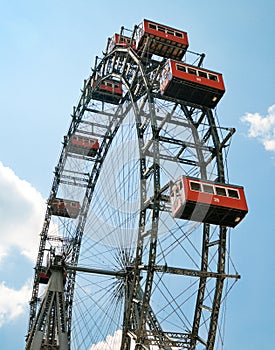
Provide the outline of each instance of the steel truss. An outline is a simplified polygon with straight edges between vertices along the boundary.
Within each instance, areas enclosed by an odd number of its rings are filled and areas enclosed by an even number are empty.
[[[53,219],[49,204],[46,212],[35,270],[34,283],[30,308],[29,330],[25,350],[48,349],[77,349],[73,344],[74,302],[76,279],[78,273],[107,276],[123,282],[119,294],[123,300],[122,332],[120,350],[130,350],[131,344],[135,344],[135,349],[149,349],[154,346],[160,349],[182,348],[194,349],[202,347],[210,350],[214,349],[225,278],[238,280],[239,274],[226,272],[226,256],[227,232],[226,228],[212,229],[209,224],[202,225],[202,238],[200,248],[200,264],[194,264],[196,268],[168,265],[165,258],[159,258],[158,245],[160,241],[159,228],[162,215],[170,215],[169,190],[169,181],[174,179],[161,178],[167,164],[174,164],[183,172],[206,179],[214,176],[217,181],[226,182],[223,153],[235,129],[224,129],[217,127],[212,110],[175,99],[165,98],[159,93],[159,74],[164,63],[146,58],[145,53],[139,56],[129,48],[117,48],[101,59],[97,58],[91,77],[85,82],[79,103],[73,110],[71,124],[67,134],[64,138],[63,147],[55,172],[54,180],[49,198],[49,203],[59,192],[66,193],[67,188],[81,204],[81,213],[72,225],[68,219],[59,219],[64,231],[58,230],[58,234],[52,234],[51,223]],[[103,269],[80,266],[79,261],[83,237],[89,214],[89,209],[109,152],[119,131],[130,112],[133,113],[139,157],[139,210],[137,234],[134,252],[120,255],[126,268],[116,269]],[[152,301],[158,287],[154,279],[169,275],[189,277],[197,281],[196,294],[193,318],[185,329],[179,330],[175,327],[167,328],[169,324],[164,317],[158,318],[162,311],[155,312]],[[93,95],[101,81],[112,78],[124,84],[124,94],[119,104],[111,106],[107,103],[94,101]],[[100,147],[95,158],[72,153],[69,147],[70,137],[75,133],[97,137],[100,141]],[[47,290],[41,301],[39,294],[40,290],[39,275],[45,268],[48,253],[51,258],[47,264],[50,277]],[[90,80],[95,78],[98,84],[91,87]],[[66,283],[60,287],[66,270]],[[200,331],[203,326],[207,329],[202,335]],[[182,245],[182,238],[177,238],[178,244]],[[62,257],[59,263],[55,262],[58,257]],[[187,230],[184,237],[189,237]],[[175,294],[173,301],[177,301]]]

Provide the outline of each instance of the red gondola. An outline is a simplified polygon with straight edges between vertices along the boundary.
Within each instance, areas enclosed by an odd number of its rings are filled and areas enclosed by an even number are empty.
[[[109,53],[116,47],[131,47],[135,52],[136,48],[136,41],[130,37],[129,37],[115,33],[113,36],[110,40],[108,46],[107,52]]]
[[[162,95],[179,99],[187,102],[212,108],[216,107],[217,104],[225,92],[225,88],[222,76],[222,74],[176,61],[169,59],[166,64],[162,72],[161,77],[160,90]]]
[[[57,216],[65,217],[74,219],[78,217],[81,207],[79,202],[78,201],[70,200],[59,198],[55,198],[49,203],[51,207],[51,214]]]
[[[112,79],[104,79],[106,80],[102,80],[97,86],[97,81],[93,80],[92,81],[91,85],[96,88],[92,93],[92,97],[93,99],[102,101],[114,104],[119,104],[123,94],[122,83]]]
[[[175,59],[180,60],[182,59],[189,45],[187,33],[167,26],[163,25],[144,19],[138,28],[137,35],[137,42],[136,40],[137,51],[140,52],[146,47],[146,52],[152,55],[153,54],[163,57]],[[148,39],[150,41],[147,43]]]
[[[173,185],[171,189],[171,194],[172,216],[176,218],[189,220],[230,227],[235,227],[244,217],[248,211],[246,200],[243,187],[218,183],[211,181],[202,180],[190,177],[182,176]]]
[[[99,146],[98,139],[94,138],[90,138],[82,135],[77,135],[75,134],[71,136],[69,143],[69,150],[70,152],[90,157],[94,157],[96,154],[98,150]]]
[[[45,273],[47,272],[42,271],[39,275],[39,283],[43,284],[47,284],[49,280],[49,276]]]

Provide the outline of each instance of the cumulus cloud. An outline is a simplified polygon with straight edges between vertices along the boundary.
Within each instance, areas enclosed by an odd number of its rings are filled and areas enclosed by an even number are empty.
[[[42,227],[46,203],[39,192],[28,182],[19,178],[10,168],[6,167],[0,162],[0,220],[1,224],[0,245],[0,267],[3,262],[2,269],[5,264],[13,263],[14,255],[19,253],[22,258],[22,263],[29,261],[34,262],[36,260],[39,241],[40,237],[39,234]],[[26,282],[21,288],[17,289],[11,288],[8,283],[2,281],[0,284],[0,328],[4,324],[14,320],[23,313],[26,312],[31,293],[31,281]]]
[[[23,314],[27,306],[27,303],[29,299],[31,291],[31,284],[29,281],[19,290],[15,290],[6,286],[5,282],[0,283],[0,327],[5,323],[13,320],[22,314]]]
[[[108,335],[105,341],[98,342],[97,344],[93,344],[90,349],[91,350],[111,350],[109,349],[116,350],[120,350],[121,341],[122,337],[122,330],[118,330],[113,334],[115,335]],[[135,342],[132,338],[130,346],[130,350],[134,350],[135,346]],[[159,349],[159,347],[157,346],[153,346],[151,345],[150,349],[155,350]]]
[[[258,139],[264,146],[267,151],[271,151],[275,152],[275,104],[268,108],[268,113],[266,116],[262,116],[258,113],[247,113],[240,119],[244,122],[249,123],[249,128],[248,135],[249,137]]]
[[[0,162],[0,220],[1,224],[0,247],[0,262],[10,254],[13,249],[20,252],[20,254],[33,261],[36,259],[39,240],[39,233],[42,227],[45,209],[45,199],[43,199],[40,193],[28,182],[19,178],[10,168],[6,167]]]
[[[106,341],[102,341],[96,344],[94,344],[92,345],[90,350],[110,350],[108,349],[118,350],[120,349],[120,345],[122,334],[122,332],[123,331],[119,330],[115,332],[113,336],[109,335],[107,336]]]

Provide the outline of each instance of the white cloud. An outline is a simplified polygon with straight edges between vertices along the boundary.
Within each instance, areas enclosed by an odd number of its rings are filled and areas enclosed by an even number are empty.
[[[31,291],[31,284],[29,281],[19,290],[15,290],[6,286],[3,281],[0,285],[0,327],[5,323],[13,320],[19,316],[19,315],[23,314],[25,310],[30,297]]]
[[[0,220],[1,224],[0,243],[0,264],[3,263],[2,268],[7,264],[13,263],[14,255],[19,253],[23,258],[22,263],[24,263],[24,257],[33,262],[36,260],[41,230],[46,206],[45,201],[37,190],[28,182],[19,178],[10,168],[6,167],[0,162]],[[12,288],[2,281],[0,284],[0,327],[5,323],[12,321],[27,310],[28,304],[31,294],[31,282],[29,281],[18,290]]]
[[[102,341],[96,344],[94,344],[92,345],[90,350],[108,350],[112,349],[115,350],[119,350],[120,348],[120,344],[121,340],[122,332],[123,331],[119,330],[115,332],[113,336],[109,335],[107,336],[106,341]]]
[[[247,113],[240,119],[244,122],[250,124],[248,134],[249,137],[255,138],[259,140],[264,146],[267,151],[271,151],[275,152],[275,104],[268,108],[268,112],[267,116],[262,116],[258,113]]]
[[[122,331],[123,330],[117,330],[114,334],[113,336],[109,335],[107,336],[105,341],[98,342],[97,344],[93,344],[90,349],[91,350],[120,350],[121,345]],[[132,339],[131,338],[130,350],[134,350],[135,346],[135,341]],[[151,350],[155,350],[159,349],[159,347],[154,345],[153,347],[151,344],[150,348]]]
[[[28,182],[19,178],[10,168],[6,167],[0,162],[0,220],[1,224],[0,245],[0,262],[15,250],[32,261],[35,261],[37,254],[39,239],[39,234],[41,230],[45,211],[45,201],[37,190]]]

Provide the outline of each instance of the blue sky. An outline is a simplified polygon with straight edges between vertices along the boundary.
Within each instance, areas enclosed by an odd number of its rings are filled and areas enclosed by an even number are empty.
[[[1,130],[0,147],[0,217],[1,221],[0,242],[0,338],[1,348],[8,350],[23,349],[27,327],[29,288],[43,215],[53,176],[53,171],[61,150],[61,142],[68,129],[72,108],[77,102],[84,79],[88,76],[96,55],[100,56],[106,45],[106,39],[123,26],[130,29],[144,18],[185,30],[189,33],[190,50],[206,53],[204,67],[223,73],[227,92],[216,109],[222,126],[236,127],[237,131],[233,138],[228,161],[231,183],[245,185],[250,212],[247,217],[233,232],[231,251],[234,263],[242,277],[229,295],[227,307],[225,350],[266,349],[275,345],[274,327],[275,319],[273,309],[275,290],[274,266],[275,225],[274,221],[275,121],[274,72],[275,53],[274,42],[274,1],[244,0],[240,1],[202,0],[141,1],[136,2],[116,1],[95,2],[86,0],[10,1],[0,0],[0,40],[1,44],[0,71]]]

